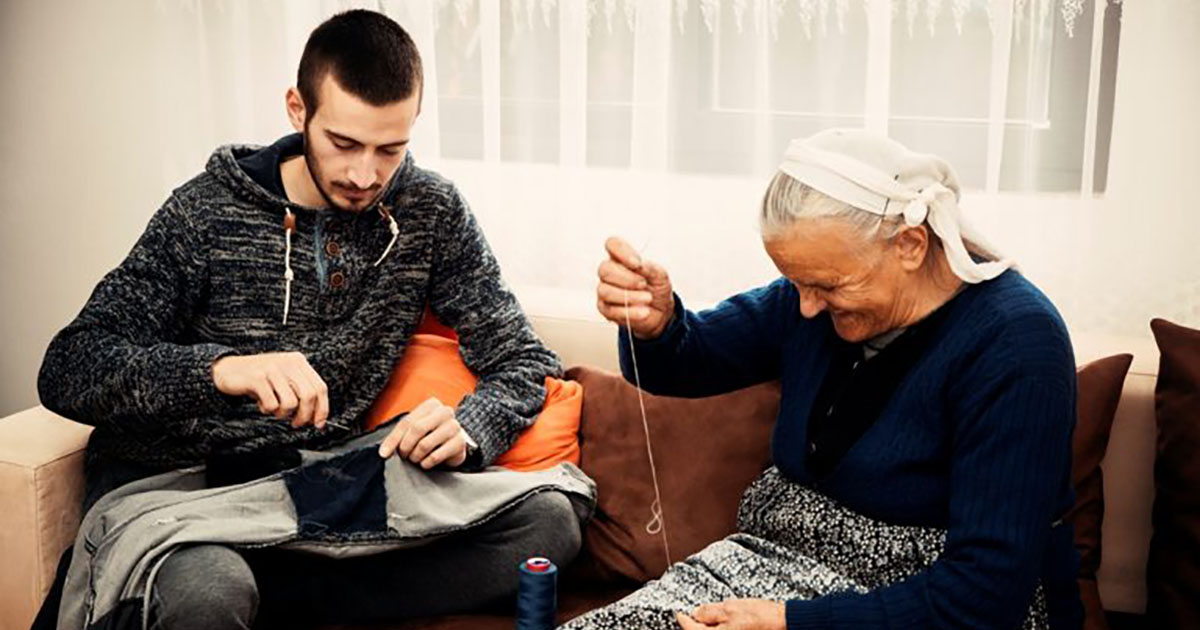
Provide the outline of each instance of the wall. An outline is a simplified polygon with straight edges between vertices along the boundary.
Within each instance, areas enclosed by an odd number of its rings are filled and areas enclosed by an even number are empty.
[[[35,379],[41,356],[52,334],[74,316],[101,275],[121,259],[138,235],[160,195],[157,178],[144,177],[158,148],[145,132],[146,102],[141,97],[150,74],[144,56],[145,24],[129,20],[146,12],[122,11],[123,3],[10,1],[0,4],[0,85],[5,86],[0,108],[0,263],[0,414],[6,414],[36,403]]]

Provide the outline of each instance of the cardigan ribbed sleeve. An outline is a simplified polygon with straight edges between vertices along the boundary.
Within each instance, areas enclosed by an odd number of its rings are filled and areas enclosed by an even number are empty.
[[[696,313],[686,310],[679,296],[675,295],[675,309],[671,323],[659,338],[647,341],[638,340],[635,350],[643,388],[653,394],[683,397],[700,397],[720,394],[778,378],[780,370],[780,341],[787,318],[800,318],[794,289],[784,278],[767,285],[732,297],[710,309]],[[635,380],[627,330],[622,326],[619,330],[619,351],[622,374],[631,382]]]

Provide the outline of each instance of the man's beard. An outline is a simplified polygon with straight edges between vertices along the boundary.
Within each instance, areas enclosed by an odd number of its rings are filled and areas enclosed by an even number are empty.
[[[322,174],[317,162],[310,149],[307,139],[307,133],[303,135],[304,141],[303,155],[312,181],[329,208],[342,211],[356,213],[371,207],[382,193],[383,185],[376,186],[379,190],[360,207],[347,207],[335,202],[324,186]]]

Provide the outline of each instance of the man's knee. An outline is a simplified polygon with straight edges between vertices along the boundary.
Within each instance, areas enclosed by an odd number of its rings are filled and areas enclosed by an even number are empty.
[[[258,607],[259,597],[254,577],[249,566],[238,552],[230,548],[217,545],[203,545],[176,550],[164,561],[154,580],[150,615],[155,629],[167,630],[214,629],[242,629],[251,627]]]
[[[578,554],[582,543],[580,523],[570,500],[565,494],[554,491],[545,491],[527,498],[520,508],[524,520],[531,531],[530,536],[537,548],[534,553],[546,556],[560,566],[567,564]]]

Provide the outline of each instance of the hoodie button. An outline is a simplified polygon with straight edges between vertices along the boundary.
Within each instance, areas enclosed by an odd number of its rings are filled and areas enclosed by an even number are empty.
[[[335,241],[331,241],[326,242],[325,250],[326,254],[332,257],[337,257],[341,255],[341,249],[339,244]]]
[[[335,289],[341,289],[346,283],[346,279],[344,274],[339,271],[335,271],[330,275],[329,280],[330,286]]]

